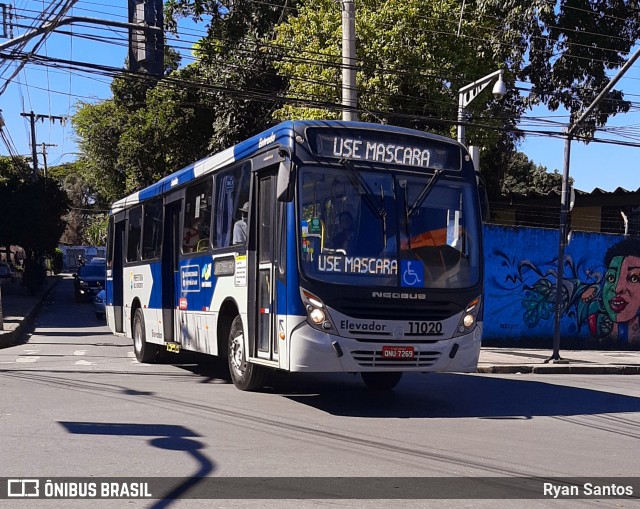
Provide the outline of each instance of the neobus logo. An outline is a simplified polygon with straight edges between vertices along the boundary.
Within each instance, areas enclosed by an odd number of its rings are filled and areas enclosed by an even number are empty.
[[[405,299],[412,300],[426,300],[427,297],[426,294],[418,293],[408,293],[386,292],[372,292],[372,297],[377,298]]]

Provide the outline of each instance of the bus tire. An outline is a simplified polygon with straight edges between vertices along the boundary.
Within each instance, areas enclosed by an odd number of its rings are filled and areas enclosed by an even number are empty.
[[[235,386],[239,389],[245,391],[253,391],[262,388],[266,380],[267,373],[265,368],[247,361],[244,346],[244,334],[241,317],[237,315],[232,323],[229,336],[228,353],[228,361],[231,378]]]
[[[402,372],[362,372],[361,376],[365,384],[369,389],[377,391],[388,391],[393,389],[399,382],[402,376]]]
[[[156,363],[158,356],[160,350],[158,345],[148,343],[146,340],[146,335],[142,310],[141,308],[137,308],[134,315],[133,326],[133,343],[135,356],[140,363]]]

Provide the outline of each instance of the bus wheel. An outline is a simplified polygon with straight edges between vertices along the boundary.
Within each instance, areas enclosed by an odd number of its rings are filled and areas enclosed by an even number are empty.
[[[134,315],[133,328],[133,340],[134,352],[138,361],[141,363],[154,363],[157,359],[159,351],[158,345],[151,344],[147,343],[143,315],[141,308],[137,308]]]
[[[361,374],[364,384],[370,389],[378,391],[387,391],[393,389],[399,382],[402,376],[402,372],[362,372]]]
[[[265,368],[251,363],[247,361],[244,347],[244,335],[241,317],[237,315],[232,324],[229,337],[228,356],[229,369],[233,383],[239,389],[245,391],[253,391],[262,387],[266,380],[266,372]]]

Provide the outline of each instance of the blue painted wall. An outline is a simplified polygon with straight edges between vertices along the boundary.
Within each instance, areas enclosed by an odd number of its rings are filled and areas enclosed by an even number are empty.
[[[485,280],[484,319],[484,345],[506,346],[551,347],[553,338],[558,244],[558,230],[537,228],[484,225]],[[640,321],[637,316],[625,324],[615,323],[604,304],[607,297],[604,278],[606,272],[605,257],[608,249],[626,239],[622,236],[596,233],[574,232],[567,249],[563,276],[565,280],[564,308],[561,323],[562,348],[627,348],[640,349]],[[629,306],[640,306],[640,302],[631,302]]]

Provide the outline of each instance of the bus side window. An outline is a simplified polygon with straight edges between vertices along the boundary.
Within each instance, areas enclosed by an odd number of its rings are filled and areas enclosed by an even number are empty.
[[[146,260],[157,259],[160,255],[160,248],[162,240],[162,199],[156,199],[144,205],[143,229],[142,248],[142,259]]]
[[[208,248],[208,241],[210,233],[212,194],[212,182],[211,177],[207,179],[189,187],[186,192],[185,209],[183,231],[183,253],[187,254],[198,251],[206,251]]]
[[[141,232],[142,234],[142,206],[137,206],[129,211],[128,216],[127,250],[127,262],[136,262],[140,260]]]
[[[248,208],[246,205],[249,201],[250,171],[250,163],[247,162],[219,173],[215,178],[215,194],[214,209],[215,213],[212,227],[213,233],[212,244],[214,248],[224,248],[233,245],[233,233],[235,224],[245,216]]]

